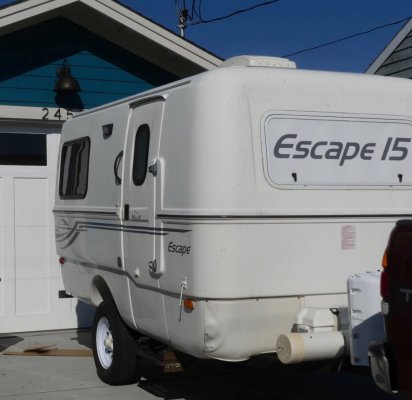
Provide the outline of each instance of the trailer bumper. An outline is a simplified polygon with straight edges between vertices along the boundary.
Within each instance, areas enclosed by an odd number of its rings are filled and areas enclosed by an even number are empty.
[[[377,386],[381,389],[389,393],[397,393],[397,384],[394,371],[395,367],[390,351],[386,342],[371,342],[368,349],[368,354],[370,367],[372,376]]]

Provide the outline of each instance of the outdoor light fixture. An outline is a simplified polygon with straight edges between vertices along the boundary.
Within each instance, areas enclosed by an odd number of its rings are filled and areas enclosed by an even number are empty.
[[[68,61],[69,60],[65,59],[61,67],[57,70],[56,74],[58,78],[55,86],[54,91],[60,94],[67,93],[76,93],[82,90],[78,82],[71,74],[71,69],[69,66]]]

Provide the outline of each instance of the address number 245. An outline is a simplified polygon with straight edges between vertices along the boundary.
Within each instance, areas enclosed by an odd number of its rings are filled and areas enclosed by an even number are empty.
[[[66,109],[60,108],[48,108],[44,107],[42,111],[43,111],[42,120],[66,120],[72,117],[73,113]]]

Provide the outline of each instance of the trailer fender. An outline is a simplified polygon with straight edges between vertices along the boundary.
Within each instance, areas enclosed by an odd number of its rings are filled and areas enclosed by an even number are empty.
[[[115,303],[113,296],[107,284],[104,279],[100,276],[95,276],[92,282],[91,293],[91,300],[93,304],[93,305],[97,306],[101,303],[106,300]]]

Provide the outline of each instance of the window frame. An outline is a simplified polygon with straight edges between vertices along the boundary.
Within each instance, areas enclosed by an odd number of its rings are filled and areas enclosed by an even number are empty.
[[[137,128],[134,140],[133,154],[132,175],[132,180],[135,186],[141,186],[143,185],[145,181],[147,176],[148,162],[149,157],[150,141],[151,133],[150,126],[146,123],[139,125],[139,127]],[[144,174],[144,175],[140,180],[136,181],[135,179],[135,175],[136,153],[136,147],[137,139],[139,134],[143,129],[147,129],[148,134],[148,138],[145,151]]]
[[[90,153],[91,141],[89,136],[85,136],[80,138],[64,142],[61,148],[60,160],[59,183],[59,197],[62,199],[83,199],[87,196],[88,190],[89,171],[90,161]],[[87,171],[85,185],[85,190],[84,194],[70,194],[66,195],[62,194],[63,178],[63,174],[65,171],[63,164],[65,160],[63,156],[64,149],[77,143],[88,143],[87,164]],[[68,165],[70,171],[70,161]],[[80,171],[75,171],[76,174]]]

